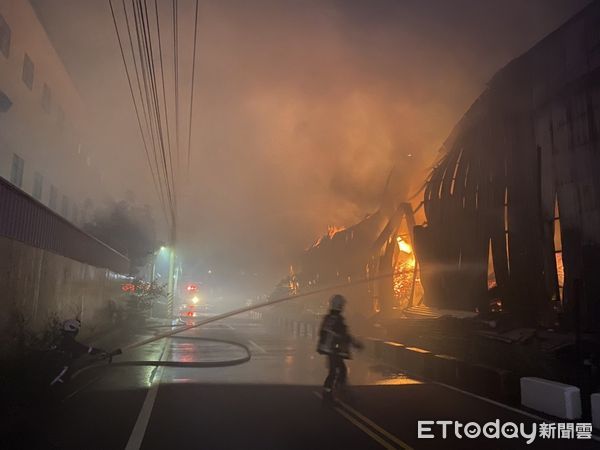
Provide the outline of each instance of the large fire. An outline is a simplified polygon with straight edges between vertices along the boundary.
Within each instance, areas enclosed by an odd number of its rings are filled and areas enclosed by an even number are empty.
[[[393,289],[396,304],[395,308],[407,307],[412,295],[413,299],[418,299],[422,294],[422,286],[421,288],[419,273],[416,267],[416,261],[412,246],[401,236],[397,236],[396,241],[398,245],[398,251],[394,258]]]
[[[394,267],[393,284],[394,295],[397,301],[401,302],[410,298],[413,282],[415,266],[415,261],[414,257],[410,256],[411,257],[399,259]]]

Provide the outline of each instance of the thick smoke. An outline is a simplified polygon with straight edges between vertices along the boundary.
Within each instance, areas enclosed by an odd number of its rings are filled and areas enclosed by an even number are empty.
[[[395,166],[406,180],[407,193],[424,179],[427,169],[447,134],[495,71],[542,38],[588,2],[584,0],[481,1],[469,0],[428,2],[388,0],[360,1],[295,1],[291,0],[223,1],[201,1],[196,104],[191,167],[181,169],[180,242],[192,272],[212,270],[234,280],[250,277],[254,288],[271,286],[300,252],[330,225],[350,225],[378,207],[389,171]],[[67,0],[48,2],[37,0],[34,4],[93,113],[107,179],[112,180],[115,195],[129,187],[152,202],[153,190],[145,169],[135,121],[106,2]],[[182,53],[190,55],[192,2],[179,1],[186,13],[182,33]],[[189,88],[189,75],[183,75],[184,90]],[[190,72],[184,57],[183,74]],[[119,165],[114,164],[115,155],[121,155]],[[159,2],[162,9],[172,2]]]

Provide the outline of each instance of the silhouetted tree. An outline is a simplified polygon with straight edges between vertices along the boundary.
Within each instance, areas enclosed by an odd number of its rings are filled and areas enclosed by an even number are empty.
[[[109,203],[102,209],[95,212],[91,221],[84,225],[82,229],[128,257],[131,262],[131,273],[137,273],[138,269],[146,263],[148,259],[154,252],[158,245],[156,239],[155,226],[150,205],[139,205],[132,199]]]

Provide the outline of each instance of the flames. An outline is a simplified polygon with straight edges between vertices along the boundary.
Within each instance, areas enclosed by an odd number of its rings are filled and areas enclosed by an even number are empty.
[[[395,308],[401,308],[406,306],[411,296],[415,294],[420,295],[421,290],[419,272],[415,273],[416,265],[416,260],[412,246],[400,235],[395,238],[398,246],[398,252],[394,259],[393,278],[393,290],[396,303]]]
[[[397,236],[396,239],[399,248],[401,252],[408,254],[412,254],[413,252],[412,246],[400,236]]]
[[[310,248],[318,247],[323,241],[325,239],[329,239],[329,240],[333,239],[334,236],[340,232],[341,232],[347,229],[346,228],[342,226],[338,227],[338,226],[329,225],[327,228],[327,233],[324,235],[318,238],[315,242]]]
[[[405,301],[409,299],[411,293],[415,267],[415,260],[413,256],[397,261],[394,268],[393,279],[393,289],[395,298],[399,302]]]
[[[327,236],[330,240],[331,239],[338,233],[345,230],[346,229],[345,227],[329,226],[328,227],[327,232]]]

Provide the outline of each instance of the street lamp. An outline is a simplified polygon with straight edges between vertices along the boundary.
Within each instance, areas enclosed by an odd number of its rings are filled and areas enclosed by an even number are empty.
[[[152,267],[151,276],[151,280],[152,284],[155,280],[156,276],[156,261],[159,256],[166,250],[167,250],[167,247],[163,246],[160,247],[160,248],[152,253],[153,254]]]

